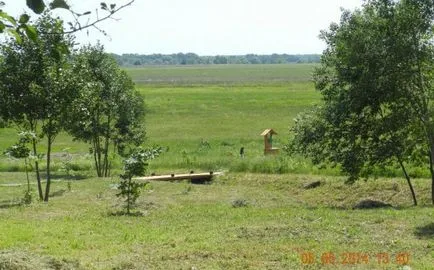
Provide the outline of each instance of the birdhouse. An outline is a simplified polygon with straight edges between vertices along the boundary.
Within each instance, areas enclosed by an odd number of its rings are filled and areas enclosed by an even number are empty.
[[[270,154],[276,154],[280,151],[279,150],[278,148],[273,148],[273,135],[277,135],[277,133],[272,129],[265,129],[261,134],[264,138],[264,153],[265,155]]]

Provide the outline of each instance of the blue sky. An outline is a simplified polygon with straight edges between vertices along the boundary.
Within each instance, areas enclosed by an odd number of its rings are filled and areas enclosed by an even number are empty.
[[[95,30],[79,33],[76,40],[82,44],[95,43],[98,39],[104,45],[107,51],[117,53],[137,53],[141,54],[191,52],[201,55],[228,55],[254,53],[259,54],[284,53],[292,54],[321,53],[325,45],[318,37],[320,30],[327,28],[331,22],[338,22],[341,14],[341,7],[352,10],[361,6],[363,0],[181,0],[135,0],[132,6],[128,7],[115,16],[117,20],[111,20],[103,23],[99,26],[108,33],[109,37],[103,35]],[[69,0],[70,5],[77,11],[94,11],[102,0]],[[6,0],[6,6],[4,10],[17,15],[24,10],[24,0]],[[120,5],[129,0],[105,0],[109,3],[116,3]],[[62,18],[69,19],[67,12],[59,12]]]

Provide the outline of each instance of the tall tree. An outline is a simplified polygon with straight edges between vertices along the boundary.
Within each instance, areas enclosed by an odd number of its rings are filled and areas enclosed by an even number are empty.
[[[143,123],[144,109],[143,98],[135,89],[132,81],[126,73],[120,69],[115,60],[105,52],[102,46],[98,45],[94,47],[86,47],[80,50],[75,60],[74,71],[81,78],[81,89],[80,98],[74,101],[67,126],[70,133],[77,139],[90,143],[97,174],[100,177],[107,177],[110,173],[111,162],[110,158],[111,148],[115,153],[124,154],[128,145],[140,145],[143,141],[145,134]]]
[[[53,143],[57,135],[62,129],[62,122],[67,116],[67,109],[75,98],[78,93],[73,74],[70,68],[69,54],[73,41],[71,37],[63,33],[63,26],[61,21],[46,15],[39,19],[35,26],[41,34],[34,39],[26,38],[21,40],[11,39],[1,47],[3,58],[0,67],[0,90],[2,97],[0,107],[0,112],[3,118],[14,122],[19,126],[36,134],[41,138],[45,137],[47,141],[46,158],[46,181],[45,194],[43,195],[38,163],[36,160],[35,167],[37,176],[39,196],[48,202],[51,182],[51,151]],[[34,136],[32,140],[33,155],[38,156],[36,145],[38,141]]]
[[[340,23],[331,25],[328,31],[322,32],[321,37],[326,43],[327,47],[321,60],[321,67],[316,70],[314,77],[316,87],[323,95],[323,105],[310,116],[303,115],[293,129],[296,137],[291,146],[298,151],[315,157],[316,162],[325,160],[341,164],[344,171],[350,174],[350,180],[355,180],[362,174],[368,174],[373,165],[383,165],[395,162],[401,167],[409,185],[415,205],[416,197],[405,164],[416,161],[427,161],[433,176],[433,204],[434,202],[434,172],[433,168],[434,152],[434,127],[431,107],[434,60],[433,55],[433,33],[434,3],[430,0],[372,0],[365,3],[362,9],[353,12],[345,11],[342,15]],[[321,134],[313,134],[314,130],[319,130]]]

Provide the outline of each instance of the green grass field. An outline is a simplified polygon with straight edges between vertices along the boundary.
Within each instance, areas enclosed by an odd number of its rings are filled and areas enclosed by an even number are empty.
[[[129,68],[127,71],[135,82],[142,85],[168,85],[172,86],[189,85],[214,85],[218,84],[227,85],[269,85],[284,84],[296,82],[305,82],[311,80],[311,74],[316,64],[292,64],[287,65],[206,65],[202,66],[198,65],[188,66],[154,66],[135,68]]]
[[[265,128],[273,128],[279,133],[275,138],[275,145],[282,148],[289,136],[289,127],[297,113],[321,101],[310,80],[314,65],[223,65],[213,66],[148,67],[127,70],[136,82],[139,90],[145,97],[147,108],[146,125],[149,145],[158,144],[168,149],[162,156],[151,162],[149,172],[161,173],[218,170],[226,172],[208,185],[194,185],[187,182],[153,182],[144,189],[137,208],[144,216],[118,216],[122,203],[114,186],[119,180],[116,174],[107,179],[95,179],[90,156],[86,156],[88,145],[74,142],[64,133],[55,142],[55,179],[50,203],[35,202],[29,206],[21,205],[26,180],[21,162],[0,158],[0,269],[407,269],[434,269],[434,211],[430,203],[430,181],[422,178],[413,180],[420,206],[413,207],[405,181],[401,177],[382,178],[346,185],[336,169],[320,170],[301,158],[284,156],[263,157],[263,138],[259,135]],[[77,170],[75,177],[69,177],[59,170],[65,149],[72,154]],[[379,200],[391,204],[390,208],[358,210],[352,208],[363,199]],[[16,129],[0,129],[0,152],[16,141]],[[314,189],[303,189],[304,184],[320,180],[321,186]],[[246,158],[239,158],[239,149],[244,146]]]
[[[169,151],[153,163],[151,169],[157,172],[172,170],[180,171],[201,170],[222,170],[268,172],[306,172],[313,168],[301,161],[288,162],[282,158],[278,160],[279,167],[273,166],[274,160],[263,159],[263,138],[259,136],[264,129],[273,128],[280,134],[275,137],[275,145],[280,148],[285,144],[289,134],[289,127],[297,113],[316,103],[319,103],[319,93],[314,91],[311,76],[315,64],[294,64],[292,65],[233,65],[211,66],[149,67],[127,69],[127,71],[137,83],[138,90],[144,95],[147,108],[146,123],[148,138],[147,145],[159,144]],[[54,151],[64,153],[66,148],[71,153],[83,155],[87,153],[89,147],[85,144],[72,141],[68,135],[61,134],[54,144]],[[16,140],[17,129],[0,129],[0,151],[13,144]],[[3,157],[0,161],[0,171],[23,170],[20,163],[7,160]],[[239,149],[245,147],[246,159],[239,160]],[[83,158],[77,158],[73,162],[83,165]],[[59,167],[59,161],[55,161],[55,168]],[[148,80],[154,83],[144,82]]]
[[[186,183],[156,182],[147,187],[139,201],[138,208],[145,215],[137,217],[114,216],[121,203],[115,196],[116,190],[110,188],[118,179],[100,179],[92,178],[72,182],[72,191],[67,191],[67,181],[54,182],[53,196],[49,204],[35,203],[30,206],[13,206],[14,201],[3,199],[0,203],[0,249],[16,255],[23,251],[27,260],[40,256],[49,256],[61,261],[74,262],[79,261],[83,269],[432,269],[434,254],[434,216],[432,207],[412,207],[405,183],[400,179],[383,179],[366,183],[361,182],[351,186],[343,184],[343,179],[304,175],[237,174],[229,173],[218,178],[210,185],[194,185]],[[351,210],[352,205],[365,198],[377,199],[389,202],[396,207],[376,210]],[[427,205],[429,198],[429,181],[422,180],[415,183],[418,194]],[[25,182],[23,174],[0,173],[0,183]],[[12,198],[20,196],[24,187],[0,187],[3,198]],[[410,268],[403,268],[395,257],[402,253],[408,254]],[[317,189],[306,190],[301,187],[313,180],[321,180],[324,184]],[[321,255],[331,251],[336,258],[334,266],[321,259]],[[314,254],[314,262],[302,260],[305,254]],[[0,269],[6,258],[0,251]],[[390,261],[377,260],[384,253]],[[360,254],[360,259],[348,259],[355,254]]]

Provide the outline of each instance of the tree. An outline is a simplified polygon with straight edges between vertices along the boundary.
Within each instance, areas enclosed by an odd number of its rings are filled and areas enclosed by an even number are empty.
[[[0,48],[2,59],[0,63],[0,114],[3,119],[15,123],[20,129],[30,131],[35,134],[39,134],[40,122],[43,113],[41,107],[37,105],[42,97],[37,90],[36,85],[42,84],[43,72],[43,63],[40,55],[34,48],[32,42],[28,39],[24,39],[24,42],[19,43],[14,40],[10,40],[3,44]],[[43,201],[43,194],[39,169],[39,162],[36,158],[34,161],[39,194],[39,198]],[[36,157],[40,156],[37,151],[38,137],[32,138],[32,154]]]
[[[125,207],[127,211],[126,214],[129,215],[131,214],[131,210],[135,205],[135,203],[140,194],[140,188],[146,185],[146,183],[138,183],[131,180],[135,176],[141,176],[145,174],[148,165],[148,161],[155,158],[159,156],[162,151],[162,148],[147,149],[139,148],[134,149],[130,156],[130,157],[124,160],[124,173],[120,177],[122,179],[118,188],[121,191],[116,195],[119,197],[125,197]]]
[[[365,3],[362,9],[352,12],[346,11],[342,14],[340,24],[332,24],[328,31],[322,31],[321,38],[328,44],[321,60],[321,67],[314,72],[315,87],[323,94],[323,105],[315,111],[300,117],[292,130],[296,135],[290,146],[296,151],[315,157],[314,162],[326,161],[342,165],[343,171],[350,175],[349,181],[354,181],[361,175],[369,175],[373,166],[382,166],[393,163],[398,164],[402,170],[412,193],[414,204],[418,204],[405,164],[428,161],[433,177],[433,204],[434,202],[434,172],[433,168],[434,152],[434,132],[432,118],[431,102],[433,90],[433,35],[434,3],[429,0],[373,0]]]
[[[24,13],[16,19],[3,10],[5,3],[0,0],[0,33],[7,33],[15,38],[7,41],[1,48],[4,57],[0,59],[0,71],[2,75],[0,79],[0,121],[5,122],[10,120],[19,126],[38,135],[32,139],[33,156],[39,157],[36,146],[39,138],[46,137],[48,146],[46,158],[47,164],[47,182],[44,196],[42,188],[39,170],[38,158],[35,159],[35,167],[40,200],[48,201],[50,191],[51,179],[50,165],[51,161],[51,147],[56,136],[62,128],[62,121],[65,117],[66,110],[75,96],[74,76],[69,71],[69,56],[72,46],[70,34],[92,27],[104,33],[102,29],[98,28],[97,24],[111,17],[120,10],[132,4],[134,0],[130,1],[123,5],[100,3],[100,9],[107,13],[100,17],[97,10],[95,19],[90,18],[90,12],[79,13],[71,9],[65,0],[53,0],[47,6],[43,0],[26,0],[27,6],[36,14],[44,14],[36,23],[30,22],[30,14]],[[74,20],[68,22],[69,30],[65,31],[61,20],[48,17],[49,11],[60,8],[69,10]]]
[[[3,97],[0,104],[2,117],[13,122],[19,126],[36,134],[41,138],[47,138],[46,161],[46,184],[44,197],[42,190],[37,159],[35,165],[37,177],[39,196],[48,202],[51,182],[51,151],[53,143],[58,133],[62,130],[63,120],[67,118],[67,110],[78,93],[77,88],[68,57],[73,41],[71,37],[63,33],[63,26],[61,21],[46,15],[39,19],[35,25],[40,33],[36,39],[24,38],[20,41],[13,39],[8,41],[2,48],[4,58],[0,67],[0,92]],[[36,149],[37,139],[32,138],[33,155],[38,156]]]
[[[129,145],[139,146],[143,141],[145,134],[143,123],[144,109],[144,102],[139,92],[135,90],[132,80],[126,73],[119,68],[115,60],[105,52],[102,46],[98,45],[96,47],[84,47],[75,58],[74,71],[80,77],[80,98],[76,99],[72,105],[66,126],[69,132],[75,139],[90,143],[96,169],[98,177],[109,177],[111,164],[110,157],[110,149],[119,154],[124,155]]]

